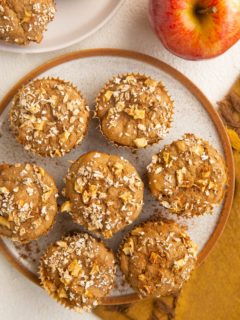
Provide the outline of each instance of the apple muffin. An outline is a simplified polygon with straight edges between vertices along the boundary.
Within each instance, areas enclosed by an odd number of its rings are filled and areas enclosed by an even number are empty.
[[[0,40],[20,45],[25,45],[31,42],[35,42],[40,43],[42,40],[44,32],[47,28],[48,23],[54,19],[55,11],[55,4],[53,0],[2,0],[0,3]]]
[[[81,143],[87,131],[89,119],[89,108],[81,94],[74,85],[66,81],[55,78],[44,78],[42,79],[37,79],[27,84],[20,89],[14,98],[10,112],[10,124],[13,132],[17,140],[24,146],[25,150],[29,150],[39,155],[46,157],[60,157],[71,151],[77,145]]]
[[[57,211],[57,189],[52,178],[44,169],[33,164],[25,163],[27,164],[16,164],[12,165],[8,164],[0,164],[0,234],[4,236],[9,237],[14,241],[22,243],[26,243],[36,239],[47,232],[53,225]]]
[[[42,285],[51,297],[66,307],[81,312],[82,310],[89,311],[94,307],[101,303],[102,299],[106,296],[112,287],[114,282],[116,268],[113,253],[105,247],[104,243],[97,240],[86,233],[81,233],[73,236],[68,236],[50,246],[41,258],[39,272]]]
[[[99,94],[96,100],[96,117],[99,118],[101,130],[104,136],[113,143],[120,146],[126,146],[134,149],[146,147],[155,143],[164,138],[170,127],[173,115],[173,102],[163,84],[147,76],[139,74],[123,74],[115,77],[107,83]]]
[[[179,291],[184,283],[189,279],[191,272],[194,268],[196,263],[197,247],[191,240],[181,227],[174,222],[170,221],[157,221],[146,222],[135,227],[125,238],[119,248],[118,256],[120,267],[126,279],[129,283],[138,293],[140,297],[151,296],[159,297],[173,294]]]
[[[66,186],[64,193],[69,200],[62,205],[61,211],[68,211],[76,223],[80,224],[96,234],[101,235],[106,238],[110,238],[115,233],[131,223],[137,218],[141,211],[143,204],[143,196],[144,186],[142,181],[135,168],[126,160],[115,155],[111,155],[94,151],[92,151],[81,156],[72,164],[66,177]]]
[[[227,182],[227,172],[224,160],[220,154],[207,142],[192,134],[185,134],[182,139],[173,142],[169,145],[167,145],[157,154],[152,157],[152,161],[148,168],[149,187],[153,195],[159,200],[160,204],[166,208],[171,212],[179,215],[188,217],[197,216],[207,213],[211,213],[215,205],[220,204],[225,194]]]

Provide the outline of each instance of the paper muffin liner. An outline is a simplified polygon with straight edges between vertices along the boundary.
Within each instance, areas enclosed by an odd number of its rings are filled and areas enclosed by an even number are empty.
[[[209,215],[213,215],[214,213],[214,208],[221,204],[226,195],[226,191],[229,185],[229,178],[228,169],[226,166],[225,160],[222,156],[213,145],[211,145],[208,141],[204,139],[199,137],[199,136],[192,133],[185,133],[178,139],[174,140],[170,143],[164,146],[163,147],[159,152],[154,154],[153,156],[159,154],[165,147],[177,142],[183,139],[185,135],[194,135],[197,139],[202,141],[204,143],[209,147],[213,148],[221,157],[223,159],[224,169],[226,173],[227,179],[225,183],[224,190],[221,197],[218,201],[218,202],[213,203],[213,202],[210,203],[211,207],[211,209],[200,214],[189,214],[176,212],[167,207],[164,206],[159,200],[158,196],[154,195],[149,186],[149,175],[148,166],[152,164],[152,159],[151,161],[146,168],[147,174],[147,185],[150,192],[153,197],[158,201],[160,205],[166,209],[168,209],[170,213],[178,217],[183,218],[190,219],[195,217],[199,217]],[[202,194],[204,194],[203,191]]]
[[[104,231],[108,231],[108,229],[98,230],[94,230],[92,231],[88,229],[88,225],[87,224],[82,222],[78,222],[71,210],[71,203],[72,205],[70,198],[66,196],[66,175],[64,178],[64,183],[65,183],[62,194],[64,198],[64,200],[61,206],[61,212],[67,212],[72,218],[76,224],[81,225],[85,228],[99,237],[100,237],[106,240],[111,239],[117,233],[133,223],[140,215],[142,211],[144,204],[144,197],[141,199],[142,203],[138,202],[140,208],[137,217],[134,219],[129,223],[124,225],[121,229],[115,230],[115,231],[111,229],[110,231],[112,231],[112,235],[111,236],[107,236],[103,234]],[[85,153],[80,155],[72,164],[76,162],[81,158],[91,153],[95,152],[108,155],[110,156],[113,155],[119,157],[120,160],[121,157],[117,155],[105,152],[93,150],[92,151],[86,152]],[[128,159],[124,158],[123,159],[127,161],[127,165],[129,165],[134,168],[136,174],[141,181],[142,182],[143,192],[144,194],[144,182],[135,166],[128,160]],[[66,209],[62,209],[64,208],[64,204],[67,204]],[[69,172],[71,167],[68,169],[67,176]],[[69,202],[68,204],[66,203]],[[141,208],[140,206],[141,203]]]
[[[48,251],[53,245],[54,244],[48,246],[48,247],[41,257],[39,262],[38,273],[41,287],[45,290],[50,297],[67,309],[73,309],[66,299],[62,299],[58,297],[60,296],[55,292],[51,291],[47,285],[47,281],[45,278],[44,273],[43,260],[45,257],[45,255]]]
[[[70,301],[67,299],[60,298],[58,294],[49,290],[48,286],[46,285],[47,279],[45,279],[44,272],[44,265],[43,261],[50,248],[54,246],[56,242],[51,244],[50,244],[42,255],[39,262],[38,273],[41,287],[45,290],[50,297],[60,304],[65,308],[69,310],[73,310],[77,312],[81,313],[84,311],[90,311],[97,306],[90,305],[86,305],[81,308],[76,306],[71,305]],[[111,249],[108,248],[103,241],[97,238],[91,234],[87,232],[74,232],[74,234],[70,236],[64,235],[61,239],[57,241],[64,241],[66,237],[70,237],[75,238],[79,235],[84,234],[88,234],[93,238],[99,243],[103,244],[107,251],[112,254],[114,258],[116,258],[115,257]],[[114,278],[111,284],[108,289],[108,291],[105,296],[101,297],[101,299],[97,300],[98,304],[96,305],[100,305],[102,301],[108,294],[113,287],[115,280]],[[116,275],[116,259],[114,259],[114,269],[115,267],[114,275]]]
[[[163,140],[170,130],[172,126],[174,114],[174,101],[170,95],[168,90],[163,82],[161,81],[156,80],[149,76],[144,73],[133,72],[131,73],[126,73],[118,74],[114,76],[109,80],[108,80],[98,94],[95,100],[95,109],[93,118],[98,120],[99,124],[99,126],[98,127],[102,135],[107,141],[110,145],[117,147],[115,148],[120,148],[129,149],[133,152],[137,151],[138,150],[145,149],[151,146],[153,146],[157,144],[161,141]],[[97,114],[97,108],[98,110],[100,96],[105,93],[109,86],[115,78],[120,77],[120,78],[124,77],[128,77],[126,76],[132,76],[136,77],[141,76],[145,77],[149,79],[157,81],[161,86],[168,96],[172,104],[171,121],[169,121],[168,125],[168,129],[167,133],[156,141],[151,143],[149,141],[148,144],[144,147],[137,147],[124,145],[116,142],[108,138],[104,133],[102,129],[102,121]]]
[[[124,245],[129,238],[131,237],[131,233],[134,229],[144,227],[145,224],[151,222],[158,222],[169,223],[173,223],[183,230],[186,235],[193,245],[196,246],[196,245],[192,240],[189,235],[185,232],[184,228],[175,221],[171,219],[167,219],[164,217],[162,217],[158,214],[154,215],[148,219],[136,225],[130,230],[128,232],[123,238],[117,250],[116,255],[116,259],[123,276],[125,280],[133,290],[135,290],[140,299],[144,299],[152,296],[150,295],[145,295],[138,291],[138,288],[133,287],[128,279],[128,276],[122,271],[120,262],[121,260],[121,253],[122,255]],[[192,273],[196,266],[196,259],[195,264],[195,265],[192,271]]]
[[[42,237],[46,235],[52,230],[54,225],[56,221],[56,218],[59,213],[58,206],[57,202],[56,205],[56,211],[51,224],[45,231],[36,237],[30,237],[26,240],[22,240],[17,236],[16,238],[13,234],[11,229],[6,229],[9,230],[10,232],[10,234],[6,234],[2,231],[1,233],[1,230],[3,230],[6,228],[0,228],[0,235],[7,238],[12,240],[15,244],[16,243],[23,245],[28,244],[29,242],[37,240]],[[55,192],[56,197],[59,197],[59,195],[57,187],[54,180],[50,174],[44,169],[44,170],[51,178],[53,182],[56,189],[56,194]],[[31,165],[32,165],[32,163],[28,163]],[[41,168],[43,167],[37,166]]]
[[[116,259],[123,276],[124,279],[129,285],[136,293],[140,299],[143,299],[147,297],[147,296],[142,295],[138,290],[137,288],[132,287],[127,275],[122,271],[121,264],[121,253],[122,255],[124,245],[129,238],[131,237],[131,233],[135,228],[142,227],[147,223],[150,222],[155,222],[167,220],[162,218],[158,215],[156,214],[148,219],[134,226],[126,233],[122,239],[120,244],[116,252]],[[169,220],[167,221],[171,221],[173,220]]]
[[[10,109],[8,115],[9,122],[10,126],[10,129],[18,143],[19,143],[25,147],[25,146],[20,140],[19,142],[18,134],[18,130],[17,130],[13,127],[11,117],[12,119],[11,113],[12,109],[15,104],[15,100],[19,93],[22,89],[30,84],[38,81],[47,80],[52,80],[59,81],[59,84],[62,84],[67,85],[71,87],[76,91],[83,101],[84,103],[85,109],[88,113],[88,117],[86,122],[86,126],[84,131],[82,134],[82,138],[80,142],[75,144],[69,151],[65,151],[64,153],[59,156],[60,155],[51,156],[48,154],[43,155],[37,152],[31,148],[29,150],[23,149],[27,152],[34,154],[43,158],[60,158],[64,156],[72,151],[82,144],[88,132],[90,121],[91,115],[91,111],[87,103],[87,101],[85,97],[76,85],[71,82],[72,81],[65,80],[59,77],[55,77],[47,76],[48,77],[38,78],[29,81],[25,84],[20,87],[15,95],[12,100]]]

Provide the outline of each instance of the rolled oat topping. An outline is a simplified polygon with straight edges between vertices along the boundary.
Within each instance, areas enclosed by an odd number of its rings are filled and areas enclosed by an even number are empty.
[[[175,293],[180,290],[185,281],[189,279],[191,272],[195,266],[197,249],[196,246],[182,228],[172,221],[148,221],[134,228],[124,240],[119,249],[118,256],[121,269],[130,285],[138,292],[141,297],[148,296],[154,296],[159,297]]]
[[[47,232],[52,225],[57,211],[57,204],[56,200],[57,194],[57,189],[53,180],[44,169],[33,164],[14,164],[16,165],[0,164],[0,234],[6,236],[11,237],[12,240],[24,243],[35,239]]]
[[[75,221],[80,224],[84,225],[87,229],[105,237],[110,238],[113,234],[134,221],[138,216],[143,205],[143,183],[135,168],[126,160],[117,156],[98,152],[90,152],[83,155],[76,161],[72,165],[69,170],[66,180],[66,187],[65,194],[69,201],[65,202],[62,207],[62,211],[69,211]]]
[[[48,23],[53,20],[55,13],[55,5],[53,0],[0,0],[0,39],[5,41],[21,45],[26,45],[31,41],[40,43],[43,37],[43,33],[47,28]]]
[[[42,156],[59,157],[72,150],[77,145],[81,143],[87,131],[89,116],[89,109],[84,99],[75,87],[70,83],[59,79],[49,78],[35,80],[24,86],[17,94],[14,99],[12,107],[10,111],[10,120],[13,131],[18,141],[22,144],[26,150],[30,150]]]
[[[163,84],[144,75],[136,74],[125,74],[115,77],[107,83],[96,99],[96,115],[100,120],[102,133],[111,141],[119,145],[123,145],[133,148],[142,148],[157,142],[164,138],[169,129],[172,121],[173,111],[173,102]]]
[[[182,139],[173,142],[169,145],[166,145],[158,154],[153,156],[151,164],[148,167],[149,186],[153,195],[159,200],[160,204],[167,208],[172,212],[187,217],[196,216],[212,212],[214,205],[219,204],[222,200],[224,196],[227,182],[227,175],[225,163],[221,155],[207,142],[199,138],[192,134],[185,134]]]
[[[78,311],[84,310],[89,311],[101,302],[102,298],[106,296],[112,287],[115,276],[115,261],[112,252],[105,247],[105,245],[88,234],[81,233],[77,235],[66,237],[52,245],[48,249],[41,259],[40,266],[40,278],[43,286],[52,297],[65,306]]]

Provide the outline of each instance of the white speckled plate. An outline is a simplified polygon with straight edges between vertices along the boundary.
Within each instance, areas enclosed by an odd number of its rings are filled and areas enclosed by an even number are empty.
[[[217,240],[223,229],[228,217],[231,207],[234,188],[234,174],[231,147],[223,125],[216,112],[207,99],[195,85],[183,75],[168,65],[154,58],[139,53],[114,49],[94,49],[67,54],[47,63],[32,71],[17,83],[4,98],[0,105],[1,114],[0,119],[0,160],[11,163],[29,161],[33,161],[42,166],[54,177],[60,191],[63,187],[63,179],[69,166],[69,161],[77,159],[81,154],[91,150],[97,150],[124,156],[137,168],[145,183],[144,207],[141,215],[136,223],[145,219],[158,212],[163,216],[176,220],[182,225],[186,226],[189,234],[197,244],[199,249],[198,263],[203,261]],[[44,159],[26,152],[21,145],[17,143],[9,130],[7,117],[10,101],[20,86],[36,77],[52,76],[69,80],[77,85],[87,99],[90,106],[94,109],[94,99],[106,81],[117,73],[134,72],[144,73],[164,82],[175,102],[175,112],[173,125],[165,140],[145,150],[141,150],[134,153],[123,148],[117,148],[108,144],[97,128],[97,122],[92,119],[88,134],[83,143],[69,154],[59,159]],[[150,163],[152,155],[160,150],[163,146],[180,137],[186,132],[193,133],[209,141],[225,158],[229,172],[229,188],[223,205],[215,208],[214,214],[190,219],[181,219],[167,213],[150,194],[146,181],[146,166]],[[59,238],[64,234],[73,230],[80,230],[79,226],[75,225],[67,214],[59,214],[57,221],[52,231],[46,236],[25,246],[14,245],[11,241],[4,238],[0,239],[0,248],[17,268],[34,282],[38,283],[37,272],[39,258],[42,252],[50,242]],[[110,296],[105,299],[104,303],[113,304],[133,301],[137,297],[124,281],[119,273],[116,288],[111,292]],[[115,251],[123,235],[129,228],[119,233],[106,242]]]
[[[3,42],[0,42],[0,50],[5,51],[24,53],[33,53],[48,52],[65,48],[81,41],[99,29],[113,16],[124,1],[125,0],[55,0],[57,11],[54,20],[48,25],[48,29],[44,34],[43,40],[40,44],[32,43],[26,46],[20,46]]]

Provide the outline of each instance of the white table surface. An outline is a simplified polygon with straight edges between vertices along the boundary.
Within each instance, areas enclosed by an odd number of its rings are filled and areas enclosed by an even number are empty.
[[[67,49],[50,53],[31,55],[0,52],[0,100],[14,83],[20,78],[32,69],[42,63],[54,57],[67,52],[82,49],[100,47],[108,47],[121,48],[139,51],[156,57],[168,63],[184,73],[203,91],[213,104],[223,97],[235,79],[240,73],[240,43],[237,44],[226,53],[218,58],[206,61],[186,61],[176,57],[166,51],[152,31],[149,24],[147,10],[147,0],[125,0],[124,4],[112,19],[104,27],[84,41]],[[81,315],[70,311],[66,310],[50,299],[44,291],[26,279],[20,274],[0,255],[0,320],[53,320],[98,319],[94,315],[85,313]]]

